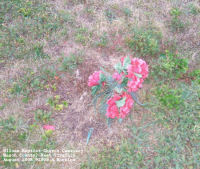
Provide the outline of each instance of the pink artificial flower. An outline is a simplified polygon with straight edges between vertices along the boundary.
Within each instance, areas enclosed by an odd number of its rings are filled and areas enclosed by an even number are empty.
[[[134,102],[131,96],[125,92],[124,91],[121,95],[117,94],[116,94],[111,98],[107,101],[108,106],[106,115],[108,118],[112,118],[112,119],[117,117],[118,118],[125,118],[129,113],[132,107]],[[123,98],[126,97],[125,103],[122,107],[118,108],[116,102],[117,101]]]
[[[99,85],[100,75],[102,72],[103,71],[96,71],[91,75],[89,76],[88,83],[89,88],[90,87],[94,86]]]
[[[129,65],[128,69],[128,73],[136,73],[141,74],[143,79],[145,79],[148,75],[148,66],[144,60],[137,58],[133,58],[131,61],[131,65]]]
[[[43,125],[43,129],[46,130],[55,130],[55,127],[52,125]]]
[[[112,118],[112,119],[116,117],[119,117],[119,110],[116,104],[116,100],[117,101],[121,99],[121,96],[117,94],[114,95],[114,96],[110,98],[107,102],[108,106],[106,115],[108,118]]]
[[[142,83],[140,82],[142,82],[139,77],[138,77],[135,75],[133,75],[131,79],[132,80],[129,80],[127,85],[128,87],[128,91],[131,92],[135,92],[140,88],[142,87]]]
[[[116,81],[120,81],[122,78],[123,74],[118,74],[120,73],[116,72],[112,75],[112,78],[116,80]]]
[[[127,83],[129,89],[127,90],[130,92],[135,92],[140,88],[142,87],[142,82],[143,84],[144,79],[148,77],[148,66],[144,60],[138,58],[134,58],[131,60],[131,64],[128,67],[128,71],[127,69],[128,74],[127,77],[132,80],[128,81],[128,85]],[[136,75],[137,74],[139,75]],[[140,76],[142,77],[139,77]]]
[[[122,96],[122,97],[126,97],[126,100],[124,106],[120,107],[120,118],[125,118],[129,113],[133,105],[134,101],[130,95],[125,92],[124,92]]]

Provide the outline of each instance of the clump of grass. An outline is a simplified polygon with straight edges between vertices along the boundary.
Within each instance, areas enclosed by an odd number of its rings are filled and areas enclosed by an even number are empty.
[[[152,75],[155,79],[160,80],[176,79],[181,77],[188,69],[188,59],[184,58],[180,55],[176,53],[166,50],[165,53],[160,55],[159,59],[156,60],[155,63],[152,64]]]
[[[47,103],[47,104],[51,106],[51,109],[52,107],[54,111],[55,110],[59,111],[63,110],[63,109],[68,107],[68,105],[67,101],[63,101],[60,97],[60,95],[56,95],[56,96],[48,98]]]
[[[200,69],[196,69],[191,72],[189,74],[190,77],[193,78],[194,81],[198,81],[196,82],[200,84]]]
[[[82,27],[80,29],[79,27],[76,31],[75,36],[75,41],[79,43],[80,43],[85,46],[90,40],[90,38],[92,35],[93,34],[89,32],[88,28]]]
[[[178,32],[183,31],[184,31],[186,26],[185,24],[181,19],[182,11],[178,8],[172,8],[170,12],[171,18],[172,16],[170,25],[172,29],[172,31]]]
[[[99,41],[96,42],[96,45],[99,47],[106,47],[108,44],[108,37],[107,33],[105,33],[101,36],[100,37]]]
[[[83,62],[83,56],[82,58],[83,53],[81,52],[77,52],[79,53],[73,53],[69,56],[64,58],[62,62],[62,64],[60,70],[65,71],[70,71],[70,72],[77,68],[77,66]]]
[[[141,56],[156,56],[160,53],[161,47],[161,40],[162,36],[160,32],[159,32],[155,29],[148,28],[148,29],[143,27],[138,29],[137,28],[133,30],[133,35],[129,38],[126,39],[126,42],[128,46],[132,51],[136,52]]]
[[[165,106],[169,109],[179,109],[181,104],[183,104],[183,101],[181,97],[181,91],[180,89],[176,89],[170,88],[169,87],[164,85],[165,86],[163,86],[159,88],[157,88],[156,92],[156,96],[159,100],[159,102],[163,105],[161,106]]]
[[[108,8],[108,9],[105,10],[105,15],[109,22],[110,21],[111,22],[116,19],[116,15],[114,11],[114,10]]]
[[[39,109],[38,109],[35,111],[34,118],[37,123],[45,124],[51,121],[52,119],[51,118],[52,112],[49,112],[45,110]]]
[[[199,7],[194,4],[190,4],[189,7],[189,13],[193,15],[197,15],[200,14],[200,7]]]
[[[132,15],[132,11],[127,7],[126,7],[122,9],[122,11],[126,17],[130,17]]]

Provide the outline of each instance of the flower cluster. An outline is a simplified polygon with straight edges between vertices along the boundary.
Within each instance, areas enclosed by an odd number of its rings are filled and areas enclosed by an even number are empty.
[[[118,118],[125,118],[128,114],[130,111],[133,105],[134,101],[130,95],[125,92],[124,92],[120,95],[121,94],[116,94],[107,101],[108,106],[106,115],[108,118],[112,118],[112,119],[117,117]]]
[[[120,63],[116,64],[115,69],[116,71],[112,74],[111,78],[112,76],[113,81],[117,82],[118,86],[117,84],[115,87],[107,85],[108,86],[110,90],[112,95],[106,102],[107,105],[106,114],[107,117],[112,119],[117,118],[123,119],[124,118],[129,114],[133,106],[134,100],[131,95],[132,91],[133,93],[137,91],[141,88],[144,81],[148,76],[148,66],[144,60],[137,58],[123,57],[120,59]],[[104,85],[106,82],[106,78],[102,79],[103,75],[105,77],[104,73],[101,71],[96,71],[91,75],[89,76],[88,85],[88,86],[92,87],[93,93],[95,93],[99,90],[102,90],[98,88],[102,83],[104,87]]]
[[[128,91],[131,92],[135,92],[140,88],[142,87],[142,84],[145,78],[146,79],[148,76],[148,66],[144,60],[138,58],[134,58],[131,60],[131,64],[128,67],[128,71],[127,69],[128,74],[127,76],[130,80],[127,85],[128,85]]]

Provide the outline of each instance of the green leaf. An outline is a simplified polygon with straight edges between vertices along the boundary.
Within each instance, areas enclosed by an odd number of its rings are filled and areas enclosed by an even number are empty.
[[[120,118],[118,119],[119,123],[122,123],[122,120],[124,119]]]
[[[131,60],[129,56],[127,56],[124,60],[123,65],[123,69],[125,69],[126,70],[131,63]]]
[[[122,88],[116,87],[113,89],[118,93],[120,94],[123,90]]]
[[[47,130],[46,132],[45,130],[45,134],[48,138],[49,137],[53,134],[53,131],[51,130]]]
[[[120,62],[118,63],[113,67],[117,70],[118,73],[121,73],[123,69],[123,68]]]
[[[123,80],[121,84],[122,89],[123,88],[126,87],[128,82],[128,78],[123,78]]]
[[[133,73],[139,78],[142,78],[142,75],[137,73]]]
[[[55,108],[55,109],[61,111],[59,110],[63,110],[63,106],[65,105],[62,104],[57,104]]]
[[[63,105],[66,107],[68,107],[68,105],[67,101],[63,101]]]
[[[123,106],[124,106],[126,99],[126,97],[124,97],[124,98],[118,101],[116,101],[117,107],[119,108]]]
[[[102,72],[100,75],[100,83],[106,81],[106,77]]]
[[[107,118],[107,122],[109,129],[111,127],[112,119],[111,118]]]
[[[92,89],[92,94],[93,96],[97,93],[98,89],[99,91],[101,87],[99,86],[101,85],[96,85],[98,86],[93,86]]]

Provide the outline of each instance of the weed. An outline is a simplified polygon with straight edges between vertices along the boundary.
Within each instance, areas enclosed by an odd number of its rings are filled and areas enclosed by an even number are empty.
[[[25,121],[24,120],[20,118],[17,119],[17,118],[13,116],[10,116],[6,119],[4,119],[0,120],[0,145],[4,147],[11,147],[16,148],[15,146],[20,144],[21,143],[25,142],[27,138],[27,124],[23,122]]]
[[[163,79],[167,80],[169,79],[173,79],[180,78],[188,69],[188,59],[186,59],[181,56],[180,55],[166,50],[165,54],[162,54],[158,60],[156,60],[156,63],[153,63],[152,70],[152,76],[154,76],[156,80],[157,79],[159,78],[159,80]]]
[[[33,47],[32,51],[33,50],[32,54],[33,52],[33,56],[32,57],[36,59],[41,58],[45,58],[49,56],[45,53],[44,52],[43,45],[39,44],[35,44]]]
[[[193,4],[190,4],[189,7],[189,13],[191,13],[193,15],[198,15],[200,12],[200,8],[197,6]]]
[[[108,43],[108,37],[106,33],[104,33],[101,37],[100,35],[100,40],[97,42],[96,43],[97,46],[100,47],[106,47]]]
[[[12,88],[10,89],[10,93],[16,95],[21,95],[21,93],[24,97],[24,101],[27,102],[29,99],[30,94],[43,88],[44,87],[44,83],[45,83],[41,77],[36,75],[37,74],[30,69],[29,68],[23,78],[20,78],[18,81],[14,82]]]
[[[161,33],[153,29],[149,29],[142,28],[138,29],[134,29],[133,31],[133,35],[131,38],[127,38],[126,41],[126,42],[130,49],[134,51],[134,52],[138,52],[140,56],[157,56],[160,52],[161,36],[162,38]]]
[[[195,69],[197,70],[193,70],[193,71],[189,73],[189,76],[193,78],[193,80],[198,82],[200,85],[200,69]]]
[[[83,58],[82,57],[83,53],[82,52],[78,52],[76,53],[72,53],[69,57],[65,57],[62,62],[62,64],[60,70],[65,71],[72,71],[77,68],[77,66],[83,62]]]
[[[68,105],[67,101],[62,101],[59,95],[55,95],[57,96],[52,97],[47,100],[47,104],[51,106],[54,110],[60,111],[63,110],[63,109],[68,107]]]
[[[47,122],[51,121],[51,114],[53,113],[49,112],[48,112],[44,110],[39,109],[36,111],[35,112],[34,118],[36,122],[44,124],[42,123],[49,123]]]
[[[8,131],[12,130],[15,131],[16,129],[16,121],[14,117],[10,116],[8,119],[2,120],[0,122],[0,126],[1,126],[3,131]]]
[[[21,95],[23,96],[22,100],[25,104],[26,103],[29,101],[31,94],[32,94],[37,91],[41,90],[45,88],[45,84],[50,81],[54,78],[56,74],[56,69],[55,71],[54,67],[48,66],[44,66],[46,67],[41,68],[40,72],[35,72],[31,69],[26,69],[26,72],[23,77],[20,78],[13,82],[12,86],[9,90],[11,94],[17,96]],[[55,90],[56,86],[52,85]]]
[[[159,100],[159,102],[163,105],[161,106],[165,106],[169,109],[179,109],[181,104],[183,104],[183,101],[181,97],[181,90],[169,88],[168,86],[164,86],[157,88],[156,93],[156,95]]]
[[[172,29],[172,31],[177,31],[175,32],[183,31],[185,30],[185,26],[186,26],[184,22],[182,21],[180,17],[182,13],[182,11],[178,8],[172,8],[170,12],[171,17],[172,17],[170,25]]]
[[[128,8],[126,7],[122,9],[122,10],[126,17],[130,17],[132,15],[132,11]]]
[[[76,30],[75,38],[75,41],[80,43],[85,46],[90,39],[90,38],[92,34],[90,33],[89,32],[87,28],[83,27],[79,28]]]
[[[59,15],[60,15],[62,20],[67,23],[73,24],[75,20],[74,16],[70,13],[68,11],[62,10],[60,12],[59,10]]]
[[[0,110],[3,110],[6,106],[6,104],[2,104],[0,107]]]
[[[116,19],[116,15],[113,10],[109,9],[106,9],[105,12],[105,16],[107,17],[108,21],[112,22],[112,21]]]
[[[51,130],[47,131],[42,135],[42,136],[40,140],[33,144],[31,146],[32,149],[38,149],[42,150],[46,149],[49,150],[47,149],[51,150],[55,149],[56,144],[54,138],[52,137],[53,131],[49,131]]]

